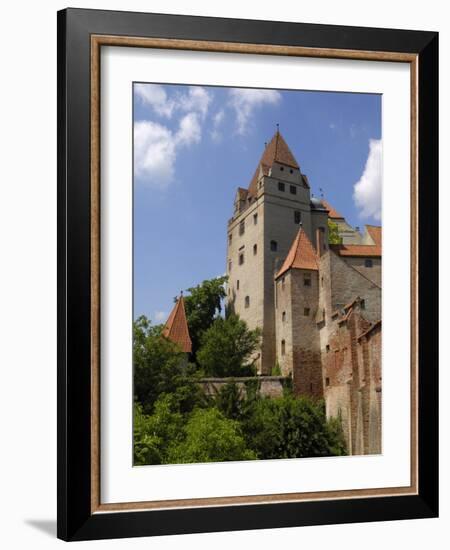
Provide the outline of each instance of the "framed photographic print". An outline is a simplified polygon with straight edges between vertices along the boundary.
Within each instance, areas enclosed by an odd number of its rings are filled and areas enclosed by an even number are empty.
[[[438,37],[434,32],[379,29],[88,10],[69,9],[58,12],[58,240],[59,244],[58,455],[58,537],[75,540],[431,517],[438,515],[437,229]]]

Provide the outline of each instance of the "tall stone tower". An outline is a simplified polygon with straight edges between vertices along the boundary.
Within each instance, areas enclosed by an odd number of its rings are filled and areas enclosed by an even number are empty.
[[[256,362],[260,374],[270,374],[276,363],[275,290],[275,277],[288,253],[300,227],[315,246],[328,242],[327,211],[319,200],[311,199],[308,180],[278,129],[264,151],[248,188],[238,188],[235,198],[233,216],[228,223],[227,273],[228,277],[228,307],[246,321],[250,328],[261,327],[263,336],[261,350]]]

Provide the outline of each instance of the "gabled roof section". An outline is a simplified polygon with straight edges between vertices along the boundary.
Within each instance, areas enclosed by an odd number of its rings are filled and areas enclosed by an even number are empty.
[[[382,228],[379,226],[366,226],[368,232],[374,243],[373,245],[364,245],[338,244],[330,245],[330,249],[332,250],[340,256],[367,257],[382,257]]]
[[[322,203],[329,212],[328,217],[332,219],[344,219],[344,216],[343,216],[331,205],[326,200],[322,198],[321,201]]]
[[[299,169],[299,165],[280,132],[277,130],[271,140],[265,148],[257,167],[248,189],[250,195],[256,195],[257,191],[257,183],[261,167],[264,175],[268,175],[270,169],[275,162],[289,166],[293,168]]]
[[[192,343],[190,338],[184,303],[184,297],[181,295],[171,312],[162,332],[163,336],[170,340],[179,346],[184,353],[191,353],[192,349]]]
[[[276,279],[291,269],[319,270],[318,265],[316,252],[305,231],[301,228],[300,228],[286,258],[281,268],[276,275]]]

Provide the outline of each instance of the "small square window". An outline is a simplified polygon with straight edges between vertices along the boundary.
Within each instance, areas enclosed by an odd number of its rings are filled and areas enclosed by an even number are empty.
[[[374,267],[373,266],[373,261],[370,259],[365,259],[365,267],[370,268]]]
[[[284,171],[284,167],[282,165],[280,168],[280,171]]]
[[[297,195],[297,189],[295,185],[290,185],[290,193],[295,195],[296,193]]]
[[[282,182],[278,182],[278,190],[282,192],[286,191],[285,190],[285,184]]]
[[[309,316],[310,314],[310,308],[304,308],[304,316]]]

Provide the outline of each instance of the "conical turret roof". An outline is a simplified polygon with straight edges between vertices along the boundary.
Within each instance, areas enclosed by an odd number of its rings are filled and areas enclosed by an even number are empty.
[[[192,343],[190,338],[184,303],[184,297],[181,295],[171,312],[164,327],[162,332],[163,336],[170,340],[179,346],[183,352],[191,353],[192,349]]]

